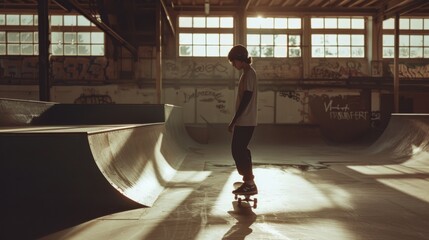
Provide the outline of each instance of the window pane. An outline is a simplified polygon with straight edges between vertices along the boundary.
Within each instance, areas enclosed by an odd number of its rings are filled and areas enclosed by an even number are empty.
[[[392,18],[388,19],[383,21],[383,29],[394,29],[394,19]]]
[[[298,47],[290,47],[289,50],[289,57],[300,57],[301,55],[301,49]]]
[[[91,33],[87,32],[79,32],[78,35],[78,43],[85,43],[87,44],[91,43]]]
[[[344,46],[348,46],[351,45],[351,39],[350,35],[346,34],[341,34],[339,35],[338,36],[338,45]]]
[[[326,47],[325,50],[325,57],[337,57],[338,55],[337,51],[337,47]]]
[[[280,47],[276,46],[275,48],[274,46],[274,56],[277,57],[287,57],[287,48],[285,47]]]
[[[325,18],[325,28],[336,29],[338,25],[337,24],[337,18]]]
[[[405,18],[400,18],[399,22],[400,28],[400,29],[404,30],[408,30],[410,28],[409,19]]]
[[[194,44],[193,49],[193,56],[206,56],[206,51],[205,46],[195,46]]]
[[[62,26],[63,24],[63,17],[58,15],[52,15],[51,18],[51,26]]]
[[[400,47],[399,50],[399,57],[405,58],[409,58],[409,48],[407,47]]]
[[[220,44],[223,45],[233,45],[233,34],[220,34]]]
[[[4,44],[0,44],[0,55],[6,55],[6,45]]]
[[[207,56],[213,56],[211,57],[218,56],[219,56],[219,46],[207,46]]]
[[[274,44],[277,45],[287,45],[287,35],[283,34],[277,34],[279,35],[274,35]]]
[[[192,34],[188,33],[180,33],[179,36],[179,44],[192,44]]]
[[[75,45],[65,45],[64,48],[64,55],[73,55],[73,56],[77,55],[77,50]]]
[[[300,44],[300,35],[289,35],[289,40],[288,45],[291,46],[300,46],[301,42]]]
[[[350,29],[351,27],[351,19],[349,18],[339,18],[338,21],[338,28],[341,29]]]
[[[193,20],[193,27],[196,28],[205,28],[206,26],[205,21],[205,17],[194,17]]]
[[[312,49],[312,57],[324,57],[324,47],[320,46],[322,47],[317,46],[313,46]]]
[[[424,46],[429,46],[429,35],[425,35],[424,38]],[[0,35],[1,36],[1,32]],[[0,41],[1,43],[1,40]],[[0,38],[1,39],[1,37]]]
[[[326,34],[325,37],[325,45],[331,45],[329,46],[336,45],[337,45],[337,35],[335,34]]]
[[[364,40],[365,42],[364,37],[364,35],[360,34],[353,34],[352,36],[351,34],[352,45],[357,46],[363,46],[365,45]]]
[[[260,57],[260,50],[259,46],[248,46],[249,55],[253,57]]]
[[[301,29],[301,19],[299,18],[289,18],[288,21],[288,25],[289,29]]]
[[[30,26],[34,25],[34,22],[33,15],[21,15],[21,25],[25,25]]]
[[[383,46],[394,46],[394,35],[383,35]]]
[[[410,46],[409,37],[409,35],[400,35],[399,38],[399,46]]]
[[[21,44],[21,55],[31,55],[35,54],[33,53],[34,47],[33,49],[33,44]]]
[[[262,34],[261,37],[261,45],[273,45],[274,41],[274,39],[273,35],[269,34]]]
[[[62,44],[63,42],[63,36],[61,32],[52,32],[51,35],[51,43],[54,45],[58,44]]]
[[[104,54],[104,45],[91,45],[91,55],[96,56],[103,56]]]
[[[424,48],[424,58],[429,58],[429,48]]]
[[[424,30],[429,30],[429,18],[425,18],[424,21]]]
[[[410,58],[422,58],[423,56],[423,48],[421,47],[410,47]]]
[[[234,25],[233,18],[231,17],[221,17],[220,20],[220,27],[223,28],[233,28],[233,23]]]
[[[272,46],[261,46],[261,53],[262,53],[261,57],[273,57],[274,55],[274,51],[272,50],[274,50]]]
[[[207,17],[207,27],[210,28],[219,28],[220,24],[219,26],[219,17]]]
[[[31,32],[21,32],[21,43],[33,43],[33,33]]]
[[[6,18],[6,25],[19,25],[19,15],[12,15],[8,14]]]
[[[410,46],[423,46],[423,36],[421,35],[411,35],[410,38]]]
[[[316,29],[322,29],[324,26],[324,19],[322,18],[311,18],[311,28]]]
[[[351,57],[351,48],[349,47],[339,47],[338,50],[338,57],[349,58]]]
[[[76,42],[76,33],[74,32],[65,32],[64,35],[64,43],[73,44],[77,43]]]
[[[64,47],[63,49],[63,44],[53,44],[55,45],[51,45],[52,53],[54,55],[61,55],[65,54],[63,53]]]
[[[365,24],[364,19],[360,18],[352,18],[352,29],[365,29]]]
[[[324,35],[322,34],[312,34],[312,45],[324,45]]]
[[[206,44],[206,35],[204,34],[193,34],[193,44]]]
[[[266,29],[273,29],[274,27],[274,19],[272,18],[262,18],[261,21],[261,28]]]
[[[262,18],[252,17],[248,17],[247,20],[247,28],[253,29],[257,29],[260,28],[260,19]]]
[[[192,17],[179,17],[179,27],[184,28],[188,28],[192,27]]]
[[[78,25],[81,26],[90,26],[91,24],[91,23],[86,17],[82,16],[78,16]]]
[[[352,57],[363,58],[365,55],[364,47],[352,47]]]
[[[6,41],[6,33],[4,32],[0,32],[0,43],[5,43]],[[426,36],[427,39],[429,39],[429,36]]]
[[[20,53],[20,45],[18,44],[8,44],[7,47],[7,54],[12,55],[19,55]]]
[[[247,37],[247,44],[250,45],[259,45],[260,43],[260,35],[254,34],[248,34]]]
[[[411,19],[410,21],[411,29],[418,30],[422,30],[423,28],[423,19],[419,18],[421,19]]]
[[[7,35],[7,42],[12,43],[19,43],[20,35],[20,33],[14,32],[8,32]]]
[[[190,45],[181,45],[180,48],[179,55],[182,56],[191,56],[192,54],[192,46]]]
[[[78,55],[81,56],[89,56],[91,54],[90,49],[91,49],[91,45],[79,45],[78,48]]]
[[[0,25],[5,25],[6,24],[5,15],[4,14],[0,14]]]
[[[287,18],[275,18],[274,21],[275,21],[274,24],[274,28],[277,29],[287,29]]]
[[[69,16],[65,15],[64,18],[64,26],[76,26],[76,16]]]
[[[219,34],[207,34],[207,44],[210,45],[219,45]]]
[[[91,32],[91,42],[94,44],[104,44],[104,33],[102,32]]]
[[[383,57],[386,58],[393,58],[394,56],[394,48],[392,47],[383,47]]]

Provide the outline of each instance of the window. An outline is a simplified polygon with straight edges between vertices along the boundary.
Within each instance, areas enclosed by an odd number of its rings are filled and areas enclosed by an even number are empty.
[[[104,33],[97,28],[89,20],[82,16],[72,15],[50,15],[51,31],[51,47],[50,45],[52,55],[81,56],[104,56]],[[37,15],[19,14],[0,14],[0,26],[2,26],[2,31],[0,31],[0,55],[38,55],[38,28],[37,30],[38,20]]]
[[[104,56],[104,33],[99,30],[96,26],[83,16],[73,15],[51,15],[51,49],[52,55],[67,56]]]
[[[400,34],[399,37],[399,58],[429,58],[429,18],[400,18],[399,23]],[[383,42],[382,40],[383,48],[383,58],[394,58],[394,19],[388,19],[383,22]]]
[[[301,57],[301,19],[299,18],[277,17],[279,18],[269,17],[265,18],[259,17],[247,17],[247,46],[249,53],[252,57]]]
[[[178,21],[179,27],[179,56],[188,57],[212,57],[227,56],[234,43],[233,28],[233,17],[196,17],[198,16],[190,17],[181,16]]]
[[[311,35],[312,49],[312,58],[365,58],[365,22],[363,17],[315,17],[311,19],[311,26],[313,34]]]

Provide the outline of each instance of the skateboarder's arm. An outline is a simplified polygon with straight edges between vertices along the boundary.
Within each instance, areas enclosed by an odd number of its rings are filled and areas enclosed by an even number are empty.
[[[232,131],[232,129],[234,126],[237,120],[242,114],[249,104],[252,98],[253,92],[249,91],[245,91],[241,100],[238,108],[234,116],[234,117],[229,126],[229,130]]]

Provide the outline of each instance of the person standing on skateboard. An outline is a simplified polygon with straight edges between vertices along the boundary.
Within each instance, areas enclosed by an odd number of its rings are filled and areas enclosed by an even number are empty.
[[[236,100],[236,111],[234,116],[228,127],[228,131],[233,133],[233,136],[231,145],[232,155],[236,165],[238,172],[243,178],[243,183],[240,187],[233,191],[233,194],[245,194],[250,195],[257,194],[258,192],[254,179],[251,152],[248,148],[248,145],[252,137],[254,130],[257,125],[257,102],[258,88],[255,68],[251,66],[252,62],[252,58],[248,56],[248,51],[243,45],[235,45],[230,51],[228,55],[229,62],[238,70],[242,70],[238,85],[238,90]]]

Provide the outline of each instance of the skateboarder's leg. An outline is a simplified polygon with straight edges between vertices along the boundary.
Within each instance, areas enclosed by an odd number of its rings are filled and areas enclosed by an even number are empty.
[[[232,154],[234,160],[239,174],[243,176],[243,181],[253,181],[254,177],[253,173],[252,164],[251,151],[247,148],[253,134],[254,127],[250,126],[236,126],[234,129],[233,137],[231,146]]]

